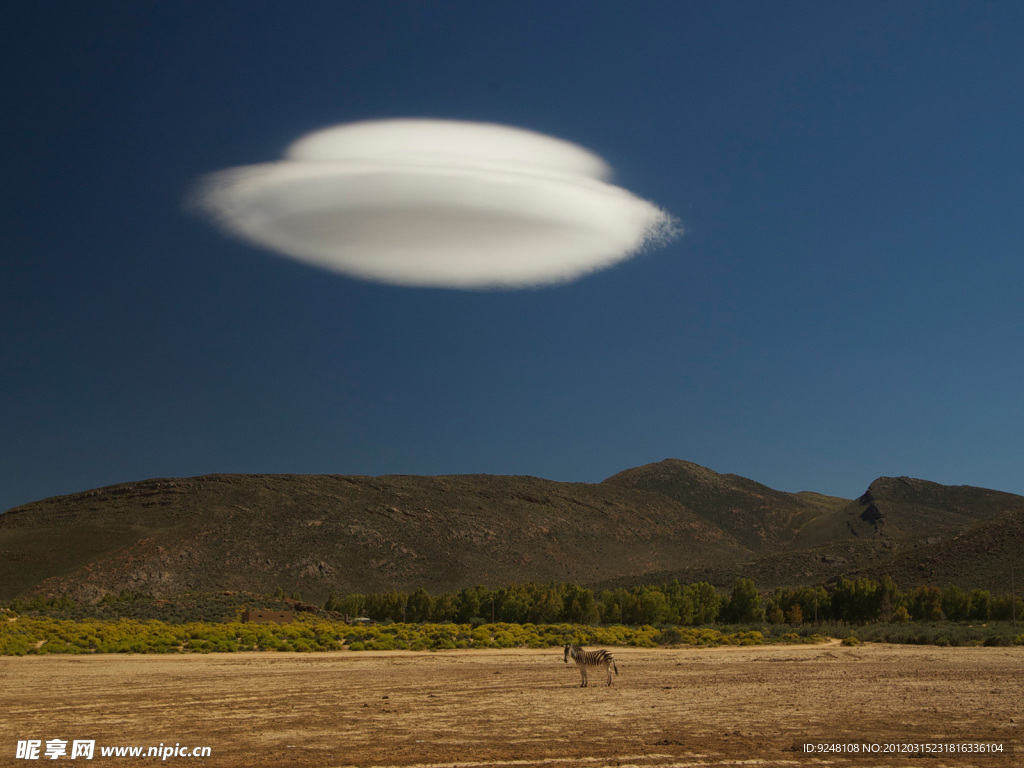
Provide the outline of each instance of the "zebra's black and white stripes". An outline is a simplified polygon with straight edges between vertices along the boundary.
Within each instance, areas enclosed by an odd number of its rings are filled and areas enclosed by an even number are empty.
[[[591,651],[584,650],[581,646],[567,643],[564,647],[564,662],[568,663],[570,658],[576,663],[581,675],[581,687],[588,687],[588,670],[592,668],[605,667],[607,674],[607,685],[612,686],[612,669],[617,676],[618,672],[612,653],[604,649]]]

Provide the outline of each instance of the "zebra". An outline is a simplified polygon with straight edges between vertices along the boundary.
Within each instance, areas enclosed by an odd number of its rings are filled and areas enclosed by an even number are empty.
[[[568,663],[570,658],[576,663],[581,675],[581,682],[580,687],[588,687],[588,669],[604,666],[607,672],[607,685],[612,686],[612,669],[617,676],[618,672],[612,652],[603,649],[591,651],[585,651],[580,645],[572,644],[564,644],[564,662]]]

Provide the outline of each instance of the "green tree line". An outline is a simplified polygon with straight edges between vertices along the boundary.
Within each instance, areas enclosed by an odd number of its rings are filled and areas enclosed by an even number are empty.
[[[705,581],[684,585],[675,580],[664,584],[593,591],[575,584],[558,582],[517,584],[495,589],[479,586],[433,596],[422,588],[409,593],[395,591],[329,597],[323,608],[351,617],[363,616],[378,621],[421,623],[551,623],[697,626],[718,623],[740,624],[761,623],[800,625],[842,622],[854,624],[917,621],[999,621],[1024,620],[1024,599],[980,589],[966,591],[956,587],[921,586],[903,593],[887,575],[881,579],[840,577],[828,590],[823,586],[776,589],[764,596],[750,578],[737,578],[729,593],[721,593]]]

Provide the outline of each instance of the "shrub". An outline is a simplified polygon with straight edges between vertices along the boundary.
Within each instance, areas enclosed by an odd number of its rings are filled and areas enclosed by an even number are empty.
[[[984,646],[992,647],[1005,646],[1012,644],[1006,637],[998,635],[990,635],[984,639]]]
[[[746,632],[740,632],[735,635],[735,643],[742,646],[751,645],[759,645],[764,643],[764,635],[759,631],[748,631]]]
[[[660,632],[656,640],[657,643],[662,645],[673,644],[679,644],[683,642],[684,638],[682,632],[676,627],[669,627]]]

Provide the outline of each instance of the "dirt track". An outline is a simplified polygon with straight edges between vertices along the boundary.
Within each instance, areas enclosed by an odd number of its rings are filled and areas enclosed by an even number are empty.
[[[163,765],[244,766],[394,766],[469,763],[478,766],[631,766],[646,767],[731,765],[780,766],[1016,766],[1024,764],[1024,648],[948,648],[872,645],[850,648],[834,645],[655,650],[614,649],[620,673],[612,687],[577,688],[578,672],[562,663],[561,649],[424,653],[235,654],[170,656],[56,656],[0,658],[0,765],[42,765],[14,758],[19,739],[96,739],[96,757],[90,762],[62,757],[44,764],[161,764],[159,759],[100,758],[100,746],[209,745],[210,758],[168,757]],[[991,756],[964,754],[807,754],[804,743],[904,745],[965,742],[1000,743],[1004,751]]]

